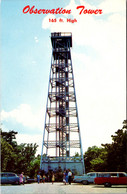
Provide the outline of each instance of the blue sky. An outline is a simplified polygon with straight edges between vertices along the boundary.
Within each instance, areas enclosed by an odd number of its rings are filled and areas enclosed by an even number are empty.
[[[18,131],[17,139],[19,143],[26,142],[30,142],[39,144],[38,153],[41,153],[41,147],[47,96],[49,75],[51,59],[51,53],[50,34],[55,31],[72,32],[73,43],[72,54],[72,58],[78,107],[83,146],[85,152],[89,146],[96,145],[100,147],[101,143],[111,142],[111,136],[117,129],[122,128],[122,123],[126,116],[125,104],[126,102],[126,88],[125,83],[126,77],[125,73],[126,67],[126,48],[125,41],[126,33],[125,0],[99,0],[95,2],[94,0],[67,0],[63,1],[53,0],[38,0],[34,1],[30,0],[3,0],[1,3],[1,24],[2,28],[1,33],[1,60],[2,64],[1,73],[1,100],[2,104],[1,108],[2,126],[3,130],[13,130]],[[72,15],[55,15],[49,14],[45,15],[41,14],[23,14],[22,11],[26,5],[34,6],[39,9],[45,8],[51,9],[61,7],[72,10]],[[81,16],[75,6],[83,5],[88,9],[102,9],[104,14],[98,15],[94,15],[82,14]],[[49,18],[64,18],[64,24],[58,22],[54,23],[49,23]],[[66,18],[78,19],[76,23],[67,23]]]

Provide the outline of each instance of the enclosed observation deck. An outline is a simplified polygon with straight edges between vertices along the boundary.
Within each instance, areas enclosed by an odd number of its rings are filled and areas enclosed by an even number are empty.
[[[59,48],[60,46],[60,48],[64,47],[62,48],[67,47],[72,47],[72,33],[68,32],[53,32],[55,33],[51,33],[51,39],[52,47],[55,48]]]

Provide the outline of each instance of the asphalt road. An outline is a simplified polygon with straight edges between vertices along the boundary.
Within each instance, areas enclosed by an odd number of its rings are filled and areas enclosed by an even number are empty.
[[[1,194],[79,194],[92,193],[90,194],[98,193],[96,194],[102,193],[106,194],[110,193],[115,194],[119,193],[120,194],[127,194],[127,188],[124,184],[123,186],[121,185],[113,186],[110,188],[104,188],[104,186],[94,185],[85,185],[74,183],[73,183],[70,185],[65,185],[62,183],[54,183],[52,186],[52,183],[47,183],[43,184],[43,183],[38,184],[36,183],[32,183],[34,184],[16,185],[2,185],[1,188]]]

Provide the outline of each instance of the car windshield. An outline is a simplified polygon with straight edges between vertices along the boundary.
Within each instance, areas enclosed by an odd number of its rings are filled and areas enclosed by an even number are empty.
[[[8,174],[9,177],[14,177],[16,175],[14,174]]]
[[[87,173],[87,175],[91,177],[95,176],[95,173]]]
[[[97,177],[107,177],[111,176],[107,173],[102,173],[97,175],[99,176]]]
[[[1,174],[1,177],[7,177],[7,174]]]
[[[127,175],[126,173],[119,173],[119,177],[126,177]]]

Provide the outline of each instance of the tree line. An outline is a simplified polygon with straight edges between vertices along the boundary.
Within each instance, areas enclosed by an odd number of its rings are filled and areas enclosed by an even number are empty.
[[[93,146],[88,148],[84,154],[85,170],[87,174],[87,172],[98,171],[116,171],[127,172],[127,120],[124,120],[122,129],[118,129],[115,133],[115,135],[112,135],[112,143],[102,144],[102,146],[101,147]],[[22,172],[22,171],[27,175],[31,177],[35,177],[40,169],[40,160],[41,156],[39,155],[36,156],[37,148],[39,146],[35,143],[36,144],[28,143],[22,143],[18,145],[17,141],[16,140],[16,136],[17,132],[13,131],[5,132],[1,130],[1,171],[6,172],[14,172],[18,174]],[[79,156],[79,154],[75,152],[75,157]]]
[[[19,174],[23,171],[25,174],[31,176],[29,177],[34,177],[39,169],[40,163],[40,155],[36,156],[35,156],[37,149],[38,145],[35,143],[36,144],[28,143],[22,143],[18,145],[16,140],[16,136],[17,132],[13,131],[14,130],[7,132],[3,132],[1,129],[1,171],[6,172],[13,172]]]
[[[115,135],[111,135],[112,139],[112,143],[102,144],[102,146],[101,147],[93,146],[88,148],[84,155],[85,166],[86,172],[94,171],[98,171],[103,172],[101,171],[108,172],[127,172],[127,120],[124,120],[122,129],[118,129],[115,133]]]

